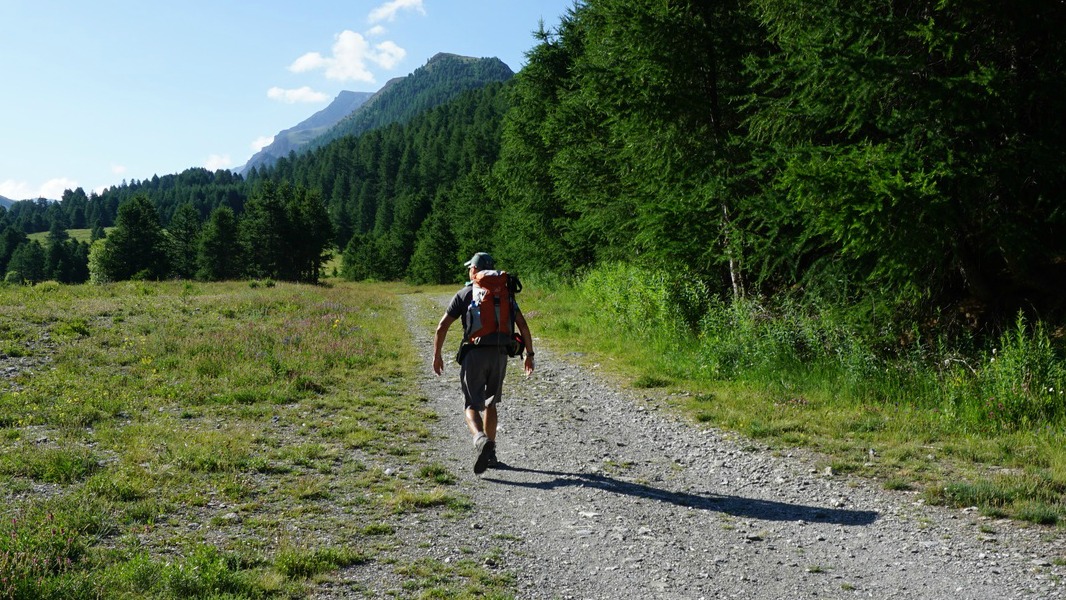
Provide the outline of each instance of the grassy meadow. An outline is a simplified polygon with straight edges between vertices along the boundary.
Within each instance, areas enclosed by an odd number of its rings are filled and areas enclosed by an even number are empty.
[[[66,230],[70,238],[78,242],[84,242],[88,243],[91,239],[92,229],[84,228],[86,229],[70,229]],[[28,239],[37,241],[43,245],[47,245],[49,233],[48,231],[29,234]],[[107,227],[104,232],[110,231],[113,227]]]
[[[423,452],[434,416],[411,375],[419,365],[400,312],[400,286],[346,284],[311,286],[264,282],[198,283],[178,282],[67,286],[47,282],[33,287],[0,286],[0,593],[0,598],[298,598],[368,561],[383,561],[406,582],[404,589],[413,597],[505,597],[512,584],[507,575],[486,571],[481,562],[434,566],[432,579],[420,575],[426,564],[391,562],[388,551],[402,544],[393,523],[415,512],[446,519],[470,510],[470,502],[455,491],[452,473]]]

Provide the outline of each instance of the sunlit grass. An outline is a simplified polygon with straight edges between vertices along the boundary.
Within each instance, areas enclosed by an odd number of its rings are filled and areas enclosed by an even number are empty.
[[[421,448],[434,417],[410,376],[419,365],[399,308],[404,286],[337,283],[325,286],[250,283],[127,282],[100,286],[0,286],[0,349],[6,357],[30,359],[16,377],[0,380],[0,482],[3,551],[30,552],[53,566],[42,571],[31,562],[0,562],[1,597],[87,598],[113,594],[123,597],[184,598],[214,594],[232,598],[298,597],[337,570],[375,559],[374,548],[362,545],[365,538],[393,535],[392,520],[411,512],[451,513],[470,509],[468,500],[445,488],[455,480],[438,462],[423,462]],[[55,527],[68,535],[60,545],[48,533]],[[411,476],[384,473],[397,468]]]

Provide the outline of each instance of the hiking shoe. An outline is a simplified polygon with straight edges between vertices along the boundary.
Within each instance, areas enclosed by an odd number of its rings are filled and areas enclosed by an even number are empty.
[[[487,468],[492,469],[497,468],[500,464],[497,458],[496,453],[496,446],[494,442],[490,442],[489,447],[488,453],[488,457],[486,463]]]
[[[487,469],[490,455],[494,454],[494,442],[488,439],[487,436],[480,436],[475,443],[476,458],[473,469],[475,474],[481,474]]]

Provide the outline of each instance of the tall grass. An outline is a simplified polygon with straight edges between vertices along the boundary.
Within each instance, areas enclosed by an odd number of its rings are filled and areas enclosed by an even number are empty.
[[[966,349],[914,344],[889,356],[864,334],[852,315],[829,304],[756,298],[734,300],[711,296],[704,284],[686,272],[655,272],[629,265],[615,264],[600,267],[573,284],[561,284],[527,294],[527,304],[544,317],[539,324],[563,344],[617,360],[607,361],[639,388],[670,386],[689,394],[683,407],[698,421],[716,424],[771,443],[811,446],[829,454],[831,465],[842,471],[859,471],[886,478],[893,487],[912,487],[912,482],[935,489],[956,480],[978,477],[993,466],[1024,470],[1026,484],[1008,483],[1015,517],[1034,512],[1030,502],[1038,502],[1053,514],[1066,515],[1066,454],[1063,431],[1066,424],[1066,362],[1042,323],[1031,323],[1019,316],[1013,328],[982,349]],[[965,494],[930,493],[933,500],[960,504]]]

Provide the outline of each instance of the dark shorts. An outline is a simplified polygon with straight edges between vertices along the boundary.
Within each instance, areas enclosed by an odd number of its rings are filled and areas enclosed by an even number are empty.
[[[498,346],[471,347],[464,358],[460,368],[460,380],[465,399],[465,407],[481,411],[487,407],[499,403],[502,398],[502,388],[506,370],[508,356],[504,347]]]

